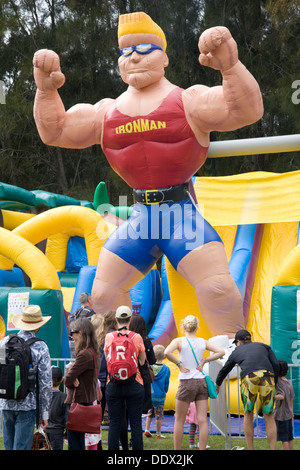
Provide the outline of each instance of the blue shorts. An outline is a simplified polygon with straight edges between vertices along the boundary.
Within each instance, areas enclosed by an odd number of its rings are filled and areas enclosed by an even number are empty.
[[[146,205],[135,204],[130,217],[115,230],[105,243],[104,247],[117,255],[125,261],[138,269],[141,273],[146,274],[160,257],[164,253],[176,270],[180,261],[192,250],[212,241],[222,242],[220,237],[210,224],[206,221],[198,209],[189,198],[175,203]]]

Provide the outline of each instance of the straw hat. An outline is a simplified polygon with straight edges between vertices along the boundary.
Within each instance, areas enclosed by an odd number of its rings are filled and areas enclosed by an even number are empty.
[[[51,316],[43,316],[39,305],[28,305],[23,309],[22,314],[15,315],[12,320],[14,325],[19,329],[30,331],[37,329],[41,327],[48,322],[51,318]]]

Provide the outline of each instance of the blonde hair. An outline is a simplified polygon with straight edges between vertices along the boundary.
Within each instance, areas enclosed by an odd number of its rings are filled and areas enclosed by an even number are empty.
[[[103,322],[103,318],[102,314],[94,314],[91,318],[90,322],[91,321],[96,331],[100,328]]]
[[[155,345],[154,345],[153,349],[156,359],[156,360],[161,361],[164,359],[164,355],[165,347],[163,345],[157,344]]]
[[[106,334],[112,331],[117,329],[116,315],[116,311],[114,310],[110,310],[106,312],[105,312],[103,316],[103,321],[101,325],[97,330],[96,335],[97,333],[97,337],[100,347],[104,346],[105,338]]]
[[[191,333],[196,332],[199,327],[199,322],[198,318],[193,315],[189,315],[183,319],[181,324],[184,330]]]

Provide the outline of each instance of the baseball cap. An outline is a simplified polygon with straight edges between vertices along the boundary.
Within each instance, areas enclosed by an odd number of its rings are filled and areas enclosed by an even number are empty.
[[[251,333],[250,335],[249,331],[243,329],[236,332],[234,341],[233,342],[235,345],[239,339],[241,341],[246,340],[250,340],[251,342]]]
[[[127,306],[121,306],[117,308],[116,313],[116,318],[119,319],[127,319],[131,318],[132,314],[132,313],[131,309]]]

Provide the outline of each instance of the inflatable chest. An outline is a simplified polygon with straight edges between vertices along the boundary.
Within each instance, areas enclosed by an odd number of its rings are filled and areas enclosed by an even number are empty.
[[[162,188],[180,184],[188,181],[202,165],[206,158],[208,148],[202,147],[196,139],[185,117],[181,95],[183,89],[177,88],[170,93],[156,110],[145,116],[132,117],[121,114],[117,108],[115,100],[106,113],[104,121],[103,140],[103,150],[111,166],[118,175],[125,180],[130,187],[137,189],[151,189]]]

